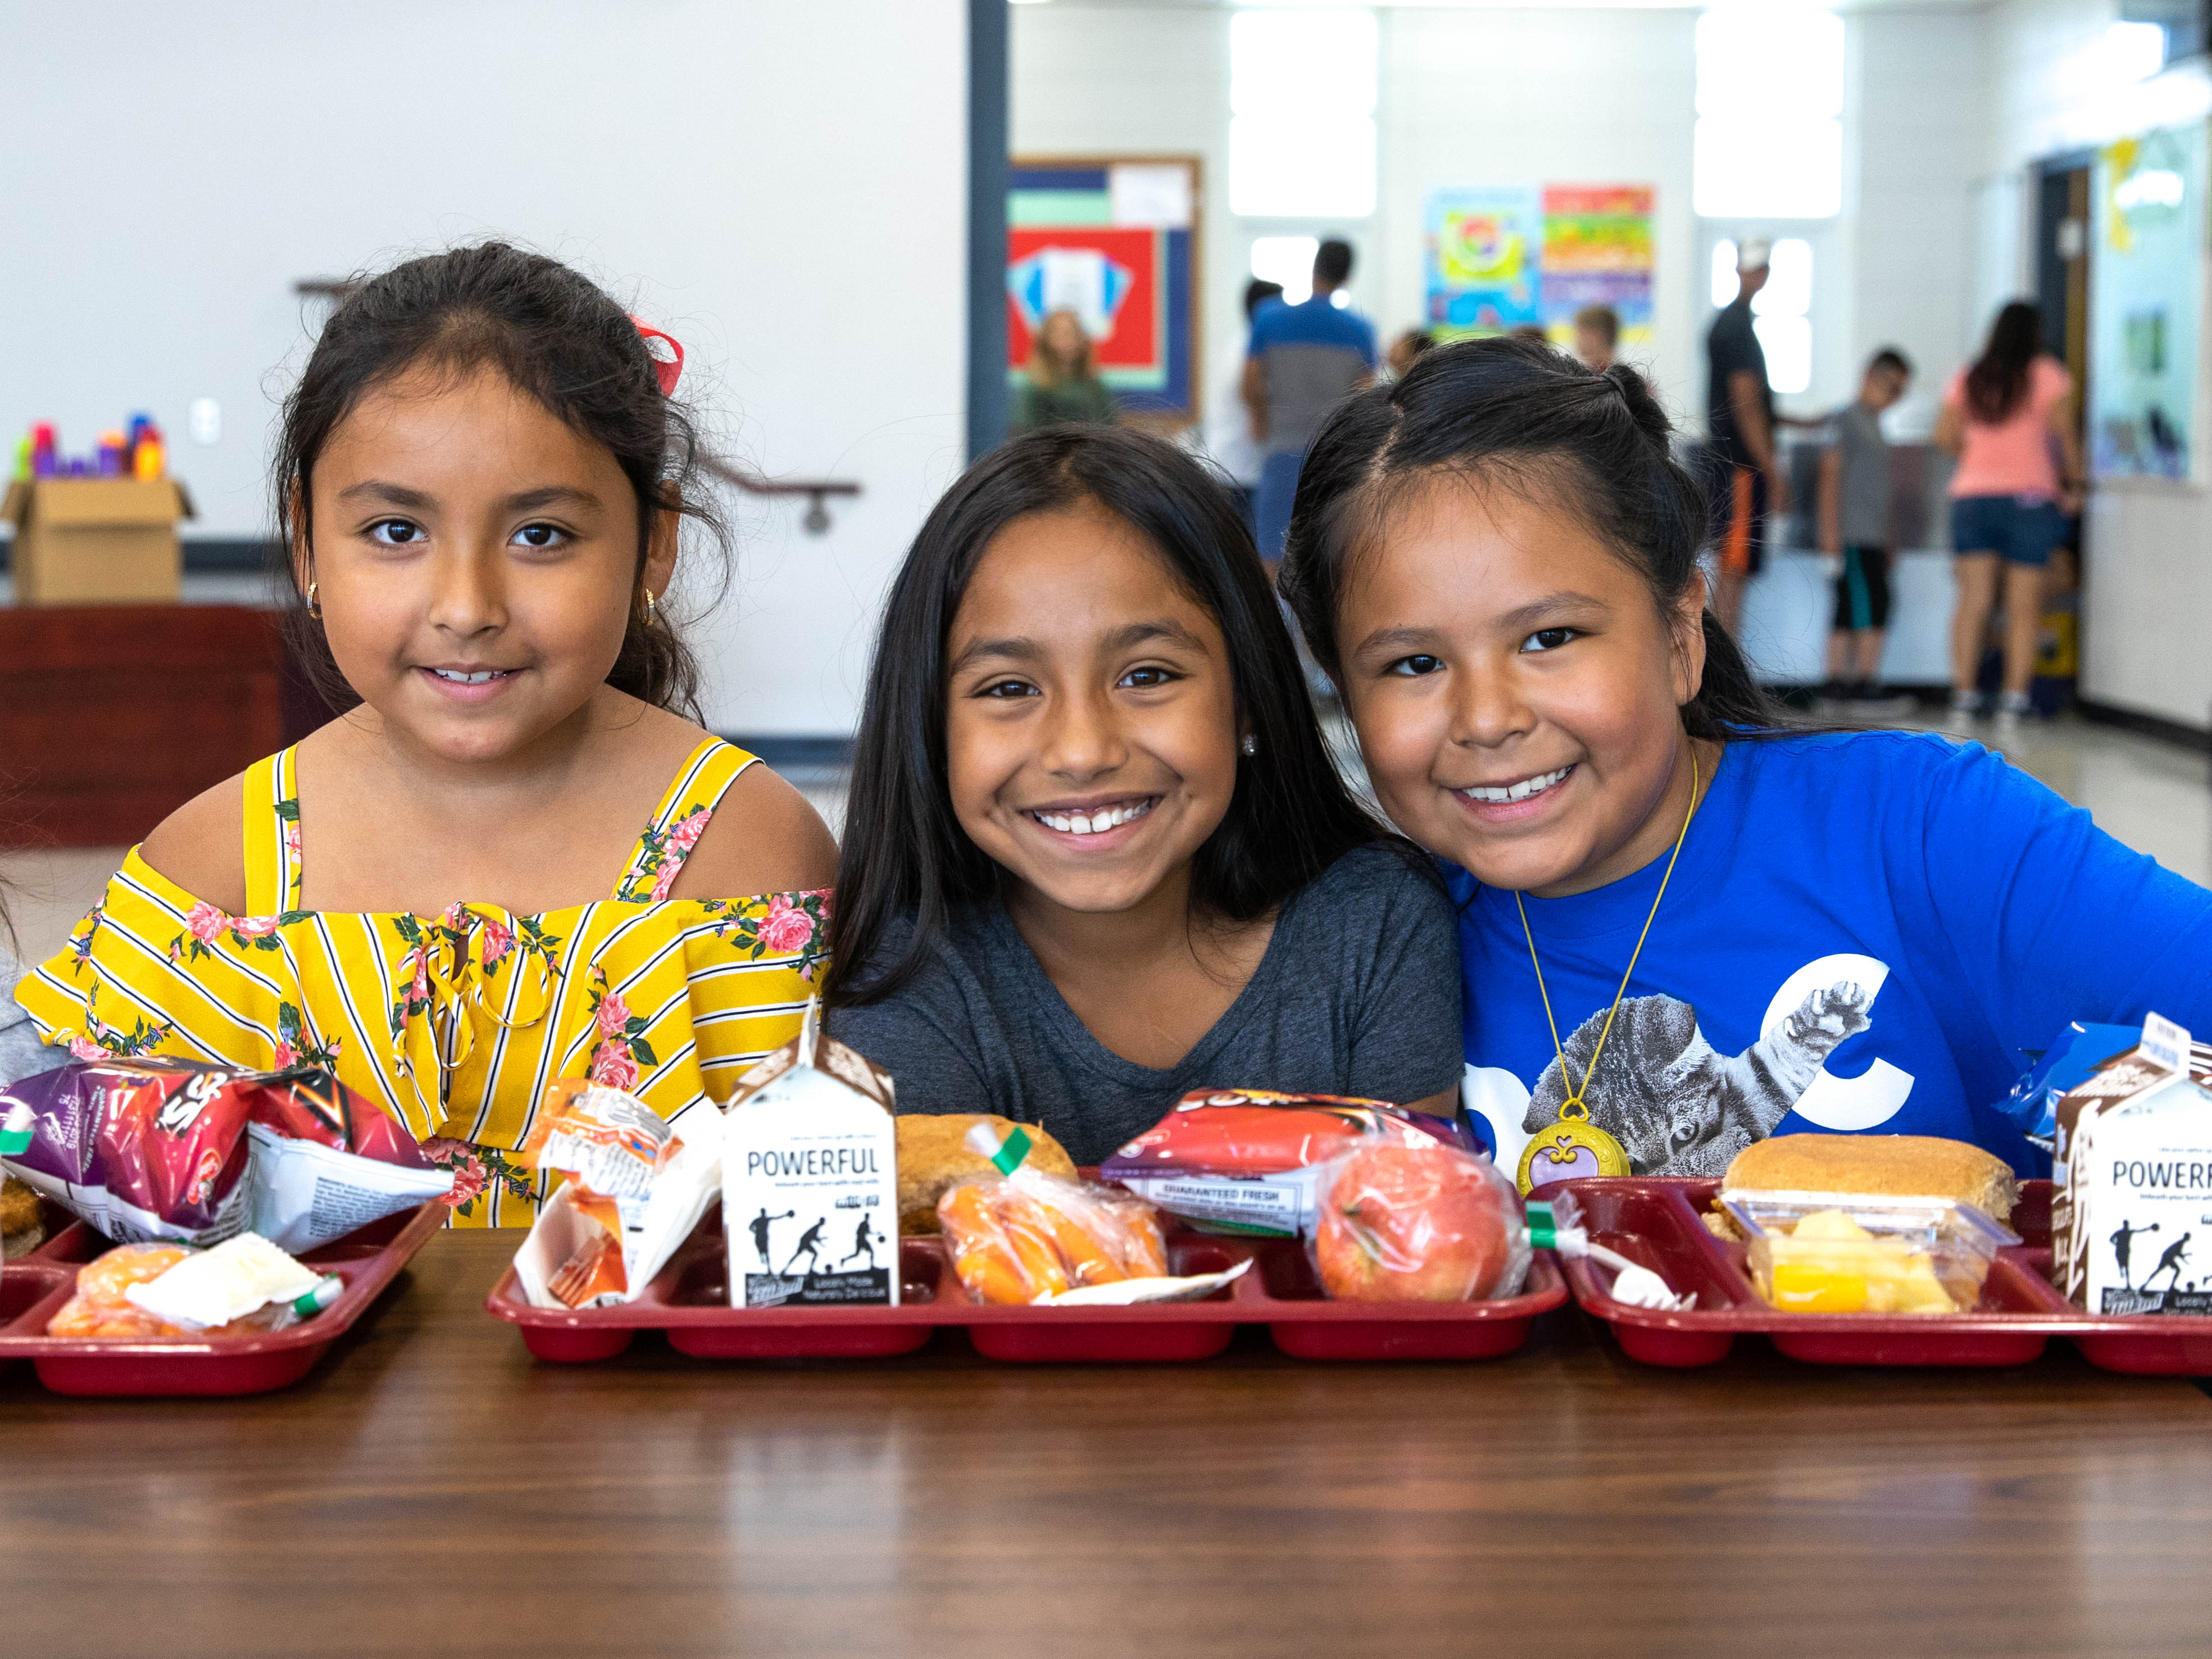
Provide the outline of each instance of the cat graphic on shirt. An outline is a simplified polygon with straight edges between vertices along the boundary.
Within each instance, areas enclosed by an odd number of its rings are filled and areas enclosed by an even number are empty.
[[[1620,1006],[1595,1073],[1583,1093],[1593,1122],[1621,1142],[1635,1175],[1720,1176],[1744,1147],[1771,1134],[1820,1074],[1828,1056],[1842,1042],[1868,1028],[1874,991],[1846,979],[1812,991],[1763,1038],[1738,1056],[1722,1055],[1705,1038],[1692,1006],[1662,994],[1625,1000]],[[1542,1073],[1529,1101],[1522,1127],[1533,1135],[1553,1127],[1571,1091],[1559,1058]],[[1583,1023],[1565,1043],[1565,1060],[1574,1078],[1583,1078],[1607,1020],[1602,1009]]]

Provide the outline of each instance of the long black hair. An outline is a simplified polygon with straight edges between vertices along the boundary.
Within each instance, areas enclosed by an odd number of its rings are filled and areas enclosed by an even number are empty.
[[[1279,584],[1318,661],[1341,679],[1336,629],[1347,565],[1378,533],[1390,507],[1437,476],[1460,476],[1542,493],[1574,512],[1645,582],[1663,616],[1692,590],[1709,523],[1704,488],[1670,453],[1670,422],[1639,373],[1620,363],[1598,374],[1544,343],[1496,337],[1430,349],[1394,385],[1366,390],[1340,405],[1322,428],[1303,464]],[[1702,685],[1680,714],[1692,737],[1722,741],[1793,730],[1781,706],[1759,686],[1735,642],[1709,610],[1702,617],[1705,655]]]
[[[1021,435],[975,464],[945,493],[921,530],[891,589],[878,634],[855,750],[830,933],[833,963],[823,996],[833,1006],[876,1002],[901,988],[923,964],[956,904],[995,895],[1000,869],[969,838],[955,817],[947,787],[947,640],[969,581],[993,538],[1023,516],[1094,505],[1115,515],[1152,546],[1176,580],[1218,624],[1226,643],[1240,727],[1253,738],[1224,818],[1194,854],[1191,882],[1193,909],[1244,921],[1279,903],[1354,847],[1391,839],[1348,792],[1330,759],[1292,643],[1249,536],[1221,488],[1198,462],[1170,444],[1128,428],[1073,425]],[[893,947],[895,930],[909,922],[912,929]]]
[[[2014,411],[2026,392],[2030,366],[2041,349],[2041,314],[2039,307],[2023,300],[2005,304],[1994,321],[1982,356],[1972,365],[1966,377],[1965,390],[1966,406],[1975,419],[1987,424],[2001,423]]]
[[[699,483],[700,442],[685,410],[661,392],[654,361],[637,325],[619,304],[588,278],[549,257],[495,241],[411,259],[363,281],[342,301],[323,328],[297,386],[286,400],[270,474],[276,533],[270,554],[293,592],[283,621],[294,655],[325,699],[341,709],[359,700],[337,670],[319,620],[311,616],[293,556],[295,543],[311,554],[311,475],[326,441],[368,391],[422,363],[455,373],[491,367],[572,428],[611,451],[636,494],[639,545],[625,635],[606,684],[698,722],[699,665],[661,605],[649,616],[643,603],[642,574],[658,512],[673,509],[701,527],[726,573],[729,538],[710,493]],[[686,586],[711,599],[716,582],[693,580]]]

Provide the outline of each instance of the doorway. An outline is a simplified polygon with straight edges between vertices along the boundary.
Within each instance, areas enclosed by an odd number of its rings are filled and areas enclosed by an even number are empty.
[[[2075,388],[2073,425],[2077,442],[2083,438],[2090,366],[2089,295],[2092,214],[2091,152],[2080,151],[2045,159],[2036,167],[2036,215],[2033,269],[2036,300],[2041,316],[2043,349],[2065,365]],[[2054,558],[2047,585],[2036,672],[2036,695],[2045,713],[2071,699],[2080,675],[2079,647],[2084,610],[2089,600],[2082,547],[2085,517],[2070,520],[2065,548]]]

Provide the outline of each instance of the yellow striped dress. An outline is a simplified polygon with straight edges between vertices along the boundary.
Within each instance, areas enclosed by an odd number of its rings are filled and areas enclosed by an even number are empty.
[[[725,1099],[747,1066],[793,1037],[826,951],[827,890],[718,900],[669,900],[669,888],[730,783],[757,757],[714,739],[696,749],[668,789],[608,900],[531,916],[486,904],[457,904],[441,915],[314,912],[301,908],[302,838],[292,750],[258,763],[246,774],[246,870],[251,915],[234,917],[166,880],[133,849],[63,951],[21,980],[15,995],[48,1041],[83,1056],[155,1054],[270,1069],[316,1061],[404,1122],[435,1162],[455,1170],[461,1224],[528,1225],[549,1188],[540,1176],[513,1162],[549,1082],[586,1075],[633,1092],[666,1118],[702,1098]]]

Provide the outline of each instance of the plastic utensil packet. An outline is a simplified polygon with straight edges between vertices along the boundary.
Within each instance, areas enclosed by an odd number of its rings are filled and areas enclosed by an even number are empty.
[[[270,1306],[281,1306],[302,1317],[321,1310],[343,1286],[336,1276],[319,1274],[256,1233],[241,1233],[208,1250],[191,1253],[154,1279],[131,1283],[122,1291],[126,1302],[167,1323],[196,1331],[226,1326]]]
[[[118,1242],[168,1238],[205,1246],[252,1226],[283,1249],[304,1252],[380,1218],[450,1193],[453,1177],[430,1165],[408,1135],[378,1108],[318,1069],[264,1073],[163,1058],[76,1061],[0,1089],[0,1115],[27,1106],[32,1118],[29,1145],[0,1164],[46,1196]]]
[[[1529,1200],[1525,1206],[1528,1241],[1534,1249],[1553,1249],[1569,1259],[1589,1258],[1614,1269],[1615,1276],[1609,1292],[1613,1299],[1625,1305],[1669,1311],[1693,1310],[1698,1300],[1696,1294],[1677,1294],[1662,1275],[1590,1239],[1584,1226],[1580,1206],[1571,1194],[1562,1190],[1549,1199]]]
[[[1325,1291],[1332,1299],[1389,1301],[1474,1301],[1517,1294],[1532,1256],[1518,1190],[1486,1156],[1441,1144],[1413,1145],[1380,1135],[1367,1139],[1316,1170],[1316,1213],[1309,1246]]]
[[[1325,1160],[1369,1138],[1408,1146],[1446,1146],[1476,1153],[1480,1147],[1460,1124],[1370,1100],[1242,1089],[1195,1091],[1185,1096],[1161,1121],[1121,1148],[1100,1168],[1101,1179],[1121,1184],[1204,1231],[1291,1237],[1311,1232],[1316,1169]]]
[[[721,1113],[710,1103],[694,1104],[672,1120],[663,1120],[641,1101],[617,1090],[569,1079],[552,1086],[525,1141],[517,1161],[569,1177],[548,1200],[514,1260],[517,1278],[532,1306],[575,1308],[626,1304],[649,1283],[699,1222],[720,1190]]]
[[[960,1183],[946,1192],[938,1204],[940,1224],[958,1277],[973,1301],[1009,1306],[1040,1303],[1079,1288],[1169,1278],[1165,1243],[1153,1206],[1129,1194],[1018,1166],[1004,1176],[986,1176]]]
[[[1046,1297],[1036,1306],[1121,1306],[1203,1299],[1233,1282],[1251,1268],[1253,1260],[1248,1258],[1223,1271],[1189,1276],[1132,1279],[1079,1287]]]

